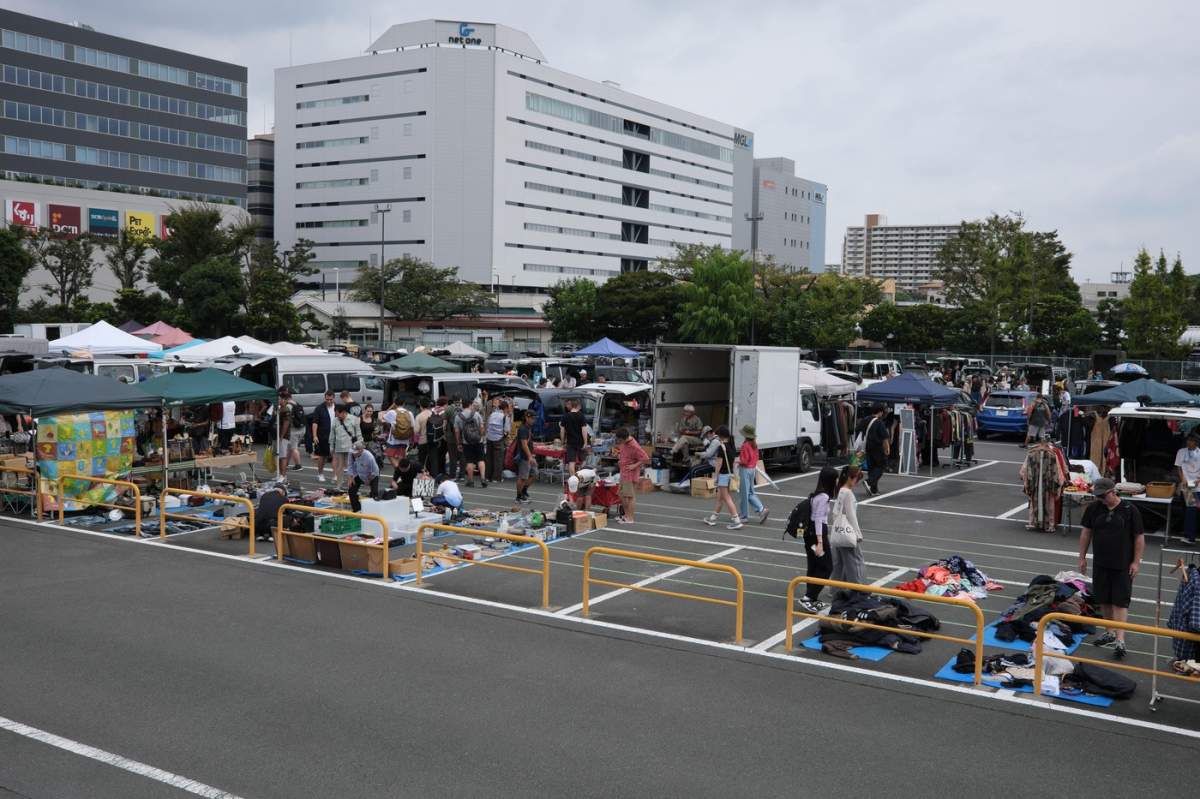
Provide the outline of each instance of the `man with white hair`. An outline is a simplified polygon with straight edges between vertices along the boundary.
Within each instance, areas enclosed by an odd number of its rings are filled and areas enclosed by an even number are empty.
[[[700,437],[704,427],[703,423],[696,413],[695,408],[692,404],[686,404],[683,408],[682,416],[674,426],[675,442],[671,450],[672,459],[679,460],[688,453],[691,448],[703,446],[703,442]]]

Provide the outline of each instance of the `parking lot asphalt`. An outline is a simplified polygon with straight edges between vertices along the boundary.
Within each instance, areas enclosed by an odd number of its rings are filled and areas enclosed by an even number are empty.
[[[893,653],[879,663],[846,663],[803,649],[783,650],[787,582],[805,571],[801,547],[781,535],[788,511],[814,484],[816,475],[783,475],[762,493],[773,515],[736,531],[702,524],[712,501],[658,492],[639,496],[637,524],[593,531],[551,544],[551,609],[540,612],[537,577],[473,565],[430,576],[423,588],[245,559],[246,541],[222,541],[210,530],[140,544],[131,538],[0,522],[0,674],[0,719],[10,719],[239,796],[426,795],[771,795],[801,789],[878,794],[895,788],[894,774],[915,773],[910,747],[873,747],[871,769],[794,769],[797,741],[815,733],[826,751],[860,751],[865,729],[874,744],[918,738],[941,758],[972,764],[1006,791],[1037,791],[1062,774],[1043,752],[1085,748],[1099,766],[1071,775],[1072,784],[1166,795],[1170,762],[1194,755],[1200,723],[1196,707],[1170,699],[1151,714],[1147,678],[1133,698],[1103,709],[1019,703],[1005,691],[965,689],[932,678],[959,645],[930,641],[919,656]],[[1034,576],[1076,567],[1077,536],[1027,532],[1016,473],[1023,453],[1011,441],[979,443],[977,466],[912,477],[884,476],[881,496],[859,499],[868,581],[894,587],[934,560],[960,553],[1005,587],[979,603],[988,622],[998,617]],[[583,554],[595,545],[734,566],[746,580],[743,641],[735,641],[733,608],[596,585],[587,619],[580,610]],[[0,787],[21,796],[187,795],[177,786],[6,731],[0,723]],[[734,596],[730,574],[596,555],[594,577],[721,600]],[[1153,624],[1158,544],[1150,544],[1130,619]],[[492,483],[488,489],[464,489],[469,507],[512,508],[512,483]],[[971,615],[958,608],[933,607],[947,635],[971,636]],[[1129,663],[1150,665],[1151,639],[1131,634]],[[552,508],[559,489],[540,482],[531,491],[538,509]],[[536,567],[533,549],[504,556],[503,562]],[[1171,685],[1170,692],[1200,699],[1194,685]],[[1085,644],[1078,654],[1107,659],[1110,653]],[[812,622],[802,622],[797,642],[816,632]],[[1163,595],[1171,602],[1176,578],[1168,578]],[[311,485],[311,468],[297,479]]]

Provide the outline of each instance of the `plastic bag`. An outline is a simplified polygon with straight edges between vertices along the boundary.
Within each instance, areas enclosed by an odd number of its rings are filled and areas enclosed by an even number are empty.
[[[276,458],[274,448],[269,446],[264,450],[263,459],[263,465],[267,472],[271,474],[276,474]]]

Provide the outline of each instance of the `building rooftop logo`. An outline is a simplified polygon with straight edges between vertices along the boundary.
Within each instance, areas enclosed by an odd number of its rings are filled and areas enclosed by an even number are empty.
[[[476,30],[468,24],[469,23],[459,23],[459,37],[470,37]]]

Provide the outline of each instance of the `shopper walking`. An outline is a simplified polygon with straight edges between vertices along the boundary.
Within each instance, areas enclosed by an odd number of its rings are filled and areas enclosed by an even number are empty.
[[[492,398],[492,409],[487,419],[486,428],[486,461],[487,472],[493,481],[500,482],[503,478],[502,474],[507,441],[507,438],[511,432],[511,418],[507,415],[505,402],[499,398]]]
[[[324,395],[324,403],[316,408],[311,416],[310,429],[313,454],[316,465],[318,482],[325,483],[324,469],[325,463],[331,457],[330,442],[332,428],[335,423],[336,411],[333,391],[326,391]]]
[[[615,432],[620,477],[619,494],[624,512],[618,522],[622,524],[633,524],[635,520],[637,486],[642,473],[643,465],[649,462],[649,457],[643,448],[630,434],[628,428],[620,427]]]
[[[335,419],[331,434],[331,447],[335,488],[342,488],[342,477],[350,455],[356,444],[362,443],[361,427],[357,424],[357,420],[350,417],[348,409],[343,405],[337,405],[335,412]]]
[[[743,443],[738,456],[739,498],[739,514],[742,520],[748,519],[751,508],[757,513],[759,524],[764,524],[769,516],[769,511],[758,497],[754,486],[759,460],[759,452],[756,442],[756,431],[754,425],[744,425],[740,431],[743,437]]]
[[[886,422],[887,406],[879,405],[869,421],[864,436],[864,447],[867,457],[868,473],[866,484],[868,494],[875,495],[880,493],[879,482],[884,472],[890,451],[891,438],[889,429]]]
[[[479,408],[479,403],[474,401],[457,414],[454,424],[454,429],[460,455],[465,467],[468,487],[474,487],[476,468],[479,472],[482,487],[487,489],[488,485],[483,443],[486,423]]]
[[[1093,495],[1099,500],[1089,504],[1083,515],[1079,549],[1079,572],[1087,575],[1087,551],[1093,546],[1092,594],[1106,620],[1126,622],[1132,595],[1132,582],[1139,570],[1141,557],[1145,546],[1144,530],[1140,510],[1116,494],[1114,481],[1101,477],[1093,485]],[[1125,630],[1117,629],[1108,631],[1091,642],[1096,646],[1113,648],[1116,660],[1126,656]]]
[[[838,479],[838,493],[829,522],[830,526],[830,541],[832,553],[832,565],[831,580],[860,584],[865,583],[865,564],[861,548],[862,534],[856,513],[857,501],[853,490],[862,478],[861,468],[849,465],[842,469]],[[848,533],[848,539],[839,540],[839,532]]]
[[[828,532],[829,511],[838,492],[838,472],[836,468],[826,465],[820,472],[815,491],[809,497],[812,524],[808,525],[803,539],[807,565],[807,576],[826,580],[833,572],[832,554],[829,543]],[[799,605],[810,613],[817,613],[826,606],[820,599],[823,588],[821,584],[809,583]]]
[[[1027,412],[1028,420],[1026,438],[1021,446],[1026,447],[1032,442],[1037,443],[1048,430],[1051,419],[1051,409],[1045,397],[1039,393],[1034,399]]]
[[[716,504],[712,513],[703,520],[708,526],[715,526],[718,522],[722,510],[727,508],[730,518],[729,529],[738,529],[744,525],[732,497],[730,489],[735,461],[732,455],[732,436],[728,427],[721,425],[712,440],[717,444],[711,464],[717,492]]]

